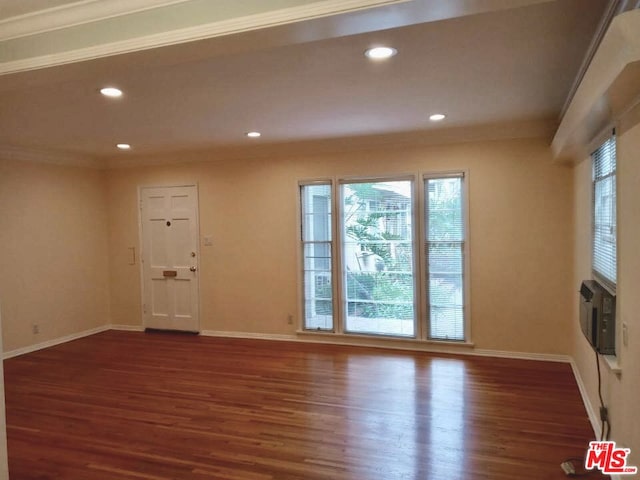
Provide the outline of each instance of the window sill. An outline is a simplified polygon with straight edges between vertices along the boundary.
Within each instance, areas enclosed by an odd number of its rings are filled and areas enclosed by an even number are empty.
[[[451,341],[427,340],[410,337],[395,336],[387,335],[347,333],[336,333],[331,331],[297,330],[296,334],[300,336],[321,337],[327,339],[331,338],[340,339],[335,344],[348,343],[344,340],[353,339],[360,342],[365,341],[401,342],[409,344],[434,345],[449,347],[474,348],[476,344],[466,341]]]
[[[616,355],[602,355],[603,359],[604,359],[607,366],[611,372],[617,375],[621,375],[622,371],[618,358]]]

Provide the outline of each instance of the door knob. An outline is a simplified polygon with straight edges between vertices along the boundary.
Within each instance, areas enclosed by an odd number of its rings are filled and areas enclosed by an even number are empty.
[[[190,269],[191,272],[196,272],[197,269],[196,266],[191,266]]]

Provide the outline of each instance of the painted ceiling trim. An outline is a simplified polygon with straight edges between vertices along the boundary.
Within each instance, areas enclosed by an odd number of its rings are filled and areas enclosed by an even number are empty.
[[[189,27],[118,41],[107,43],[51,54],[9,61],[0,64],[0,75],[93,59],[159,47],[183,43],[264,28],[361,10],[369,8],[404,3],[410,0],[322,0],[311,4],[276,10]]]
[[[264,158],[298,158],[302,156],[311,156],[358,151],[367,151],[380,149],[419,148],[442,145],[494,141],[505,141],[543,138],[548,143],[555,130],[556,122],[551,118],[516,122],[511,121],[487,124],[383,134],[306,140],[265,144],[257,146],[224,146],[209,148],[202,150],[190,150],[163,152],[139,155],[117,155],[102,158],[103,168],[110,169],[179,164],[197,162],[208,162]]]
[[[640,29],[640,10],[636,9],[622,14],[614,18],[576,92],[556,133],[551,145],[556,160],[565,162],[576,163],[588,157],[593,141],[605,129],[616,124],[634,107],[640,98],[640,37],[637,33]]]
[[[559,119],[563,118],[586,72],[589,67],[598,48],[612,21],[615,16],[634,9],[640,8],[640,0],[610,0],[604,15],[600,22],[574,81],[567,96],[565,103],[562,108]]]
[[[67,166],[71,166],[98,169],[104,169],[104,162],[93,157],[81,155],[73,153],[53,151],[49,149],[26,148],[26,147],[6,145],[0,145],[0,159],[9,160],[33,162]]]
[[[8,18],[0,21],[0,41],[18,38],[103,20],[119,16],[184,2],[188,0],[86,0],[57,7]]]

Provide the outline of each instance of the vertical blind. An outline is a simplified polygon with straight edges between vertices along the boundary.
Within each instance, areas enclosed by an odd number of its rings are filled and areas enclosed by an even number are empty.
[[[425,207],[427,278],[429,317],[429,339],[461,341],[465,340],[464,303],[464,270],[465,228],[463,210],[462,174],[440,178],[425,178]]]
[[[616,149],[615,136],[612,136],[592,154],[593,166],[593,263],[592,267],[595,277],[606,286],[615,291],[617,271],[617,240],[616,217]]]

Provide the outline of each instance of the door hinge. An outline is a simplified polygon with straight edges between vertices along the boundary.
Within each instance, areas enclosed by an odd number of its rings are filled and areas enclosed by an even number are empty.
[[[147,313],[146,308],[146,304],[143,304],[143,313],[147,314],[145,313]]]

